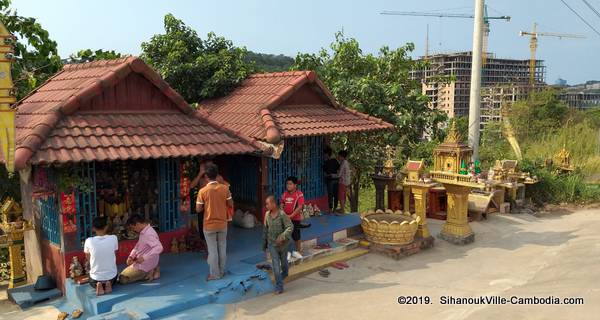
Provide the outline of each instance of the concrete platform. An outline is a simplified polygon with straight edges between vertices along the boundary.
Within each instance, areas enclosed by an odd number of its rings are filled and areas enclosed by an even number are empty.
[[[97,297],[94,290],[89,284],[79,285],[69,279],[66,285],[66,300],[60,309],[71,313],[75,307],[85,311],[81,319],[218,319],[224,316],[225,305],[256,297],[273,291],[273,285],[267,272],[256,269],[255,265],[265,260],[265,253],[261,252],[262,228],[248,229],[230,227],[228,231],[228,240],[227,275],[221,280],[207,282],[208,267],[205,253],[191,252],[176,254],[165,254],[161,256],[161,278],[150,283],[144,282],[126,285],[115,285],[112,293]],[[360,218],[356,213],[340,216],[327,215],[311,218],[311,228],[302,229],[302,238],[307,243],[329,243],[356,232],[356,227],[360,228]],[[355,246],[354,243],[339,245],[334,244],[331,250],[337,252],[342,248]]]
[[[398,260],[418,253],[424,250],[431,249],[434,245],[434,241],[435,239],[431,236],[426,238],[416,237],[412,243],[404,245],[384,245],[373,243],[369,243],[369,250],[372,252],[387,256],[393,259]]]
[[[9,300],[15,303],[22,308],[27,308],[32,306],[37,303],[50,300],[61,296],[62,295],[61,291],[57,289],[53,289],[40,291],[34,289],[34,284],[8,289],[7,292]]]

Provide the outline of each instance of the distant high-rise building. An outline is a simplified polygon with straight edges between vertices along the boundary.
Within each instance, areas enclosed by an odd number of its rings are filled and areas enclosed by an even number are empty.
[[[558,86],[562,87],[567,86],[567,80],[560,78],[559,78],[555,81],[554,85],[557,86]]]
[[[471,73],[471,63],[472,57],[471,52],[456,52],[458,53],[438,54],[419,59],[423,62],[427,62],[426,67],[411,72],[411,78],[422,82],[422,92],[429,97],[431,107],[445,111],[449,117],[468,116]],[[486,61],[482,73],[482,91],[489,87],[493,87],[509,85],[513,90],[499,90],[513,93],[520,97],[529,86],[530,60],[503,59],[497,58],[492,53],[486,53]],[[535,87],[545,86],[545,68],[543,60],[536,60],[534,72]],[[442,82],[441,78],[447,80]]]

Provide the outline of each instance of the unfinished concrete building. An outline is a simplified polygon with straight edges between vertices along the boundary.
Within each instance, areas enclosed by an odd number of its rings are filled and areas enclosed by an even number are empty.
[[[422,82],[422,92],[431,99],[431,107],[443,110],[451,117],[468,116],[472,52],[457,52],[459,53],[439,54],[419,59],[427,62],[427,66],[411,72],[411,78]],[[510,85],[514,87],[528,88],[529,78],[529,60],[504,59],[496,58],[492,53],[487,53],[483,68],[482,83],[482,88],[493,87],[500,85]],[[536,60],[534,72],[535,87],[545,86],[545,68],[543,60]],[[450,82],[440,82],[440,78],[448,78]]]
[[[498,122],[502,120],[503,112],[507,112],[511,107],[513,103],[519,100],[526,99],[532,88],[527,85],[521,85],[517,86],[510,84],[501,84],[497,85],[483,87],[481,93],[480,129],[483,129],[486,124],[490,122]],[[542,88],[539,86],[535,88]]]

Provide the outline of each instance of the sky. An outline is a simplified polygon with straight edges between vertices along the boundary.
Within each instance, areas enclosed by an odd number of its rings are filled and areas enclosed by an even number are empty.
[[[346,36],[356,38],[365,52],[375,53],[384,45],[394,48],[409,42],[415,43],[414,58],[424,54],[427,24],[429,26],[430,54],[457,51],[471,51],[472,45],[473,20],[469,19],[379,15],[382,10],[411,11],[435,11],[457,13],[473,13],[474,0],[372,0],[368,1],[348,0],[221,0],[217,1],[187,0],[13,0],[13,6],[20,15],[35,17],[59,45],[59,53],[63,58],[81,49],[106,49],[136,55],[140,53],[140,44],[155,34],[164,32],[163,21],[164,14],[171,13],[193,28],[202,36],[211,31],[253,51],[294,56],[299,52],[315,52],[331,43],[337,31],[343,30]],[[486,0],[489,16],[510,15],[512,21],[492,20],[488,51],[502,58],[529,59],[529,38],[519,36],[519,30],[530,30],[534,22],[539,23],[538,31],[586,35],[586,39],[565,39],[541,37],[538,42],[537,58],[545,60],[547,68],[546,82],[553,83],[559,77],[567,80],[570,85],[591,80],[600,80],[600,37],[582,22],[558,0]],[[565,0],[591,24],[600,31],[600,19],[580,0]],[[591,5],[600,11],[600,0],[587,0]]]

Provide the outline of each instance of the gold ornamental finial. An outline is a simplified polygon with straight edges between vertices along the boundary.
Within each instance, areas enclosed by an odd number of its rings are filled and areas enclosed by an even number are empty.
[[[458,143],[461,141],[461,137],[456,125],[456,120],[452,119],[448,133],[444,141],[446,143]]]

